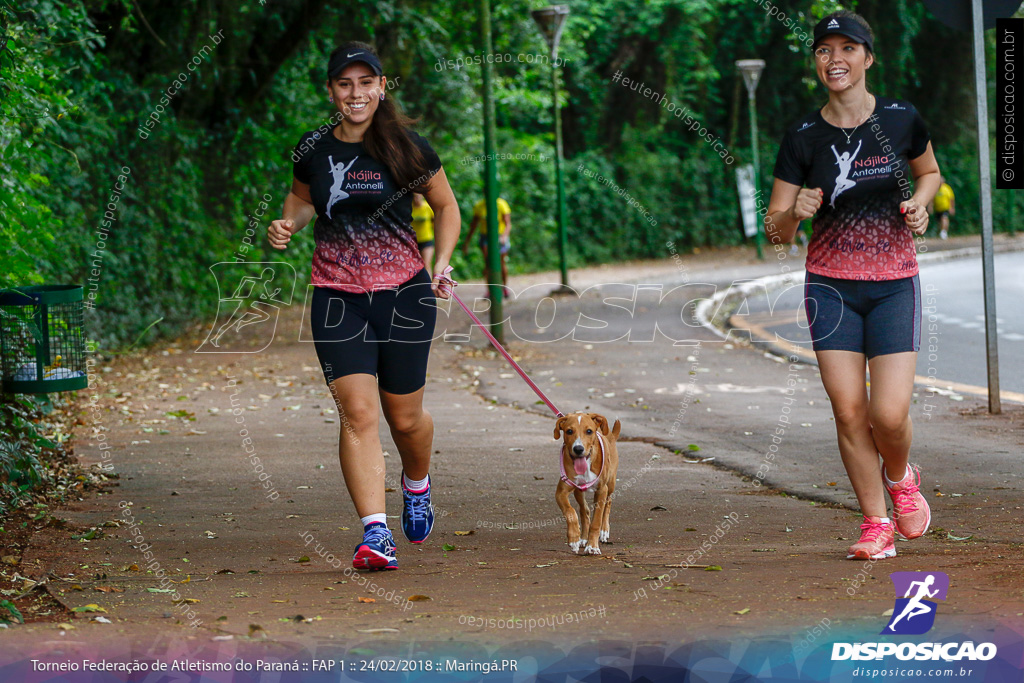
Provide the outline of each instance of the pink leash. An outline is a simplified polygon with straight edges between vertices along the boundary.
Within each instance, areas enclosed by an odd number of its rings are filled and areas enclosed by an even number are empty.
[[[560,418],[564,416],[547,397],[488,330],[484,324],[458,296],[454,291],[454,287],[458,284],[448,274],[454,269],[449,265],[441,275],[434,276],[440,279],[439,286],[455,300],[501,354],[555,415]],[[581,485],[577,484],[567,476],[564,466],[564,443],[559,457],[561,480],[582,491],[586,491],[598,482],[605,463],[605,451],[603,437],[598,433],[602,459],[601,470],[594,479]]]
[[[442,279],[438,287],[443,289],[450,294],[485,335],[496,349],[500,353],[547,406],[557,417],[564,417],[563,413],[557,409],[541,390],[488,330],[484,324],[462,300],[454,293],[454,288],[458,283],[451,279],[448,274],[454,269],[448,265],[442,275],[434,277]]]

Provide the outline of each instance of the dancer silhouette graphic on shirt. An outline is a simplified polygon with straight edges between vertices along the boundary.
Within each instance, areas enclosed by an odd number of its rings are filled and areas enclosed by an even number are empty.
[[[844,191],[856,185],[856,183],[848,178],[852,165],[853,160],[861,148],[862,140],[859,140],[857,147],[852,154],[847,151],[840,155],[833,144],[831,148],[836,157],[839,168],[839,173],[836,180],[836,184],[831,197],[830,205],[835,209],[835,200]]]
[[[902,619],[906,617],[908,621],[915,616],[931,613],[932,608],[926,604],[922,604],[922,599],[926,597],[930,598],[939,593],[938,587],[933,591],[928,590],[935,583],[935,576],[930,574],[922,581],[915,581],[910,584],[904,597],[910,599],[906,605],[902,613],[894,619],[889,626],[889,630],[895,632],[895,625]],[[915,586],[918,587],[915,595],[911,598],[911,592],[915,591]]]
[[[345,192],[342,188],[346,173],[352,166],[358,158],[358,156],[353,158],[346,166],[342,163],[334,164],[332,156],[328,158],[333,179],[329,199],[327,203],[326,216],[331,219],[331,208],[333,204],[350,196],[349,193]]]

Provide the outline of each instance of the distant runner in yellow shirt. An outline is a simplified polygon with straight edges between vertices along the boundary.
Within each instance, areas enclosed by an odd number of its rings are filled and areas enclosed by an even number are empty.
[[[951,186],[947,183],[945,177],[940,177],[940,187],[933,200],[933,213],[938,217],[940,226],[940,238],[944,240],[948,238],[948,230],[951,216],[955,216],[955,197]]]
[[[434,215],[433,211],[422,195],[413,193],[412,222],[421,256],[428,270],[432,272],[432,264],[434,253],[434,228],[433,221]]]
[[[511,296],[511,290],[507,287],[508,277],[506,257],[510,249],[511,217],[511,210],[507,201],[499,197],[497,201],[501,270],[501,280],[506,296]],[[463,244],[463,253],[468,255],[468,249],[475,231],[480,227],[479,244],[483,254],[486,282],[493,282],[489,269],[487,237],[486,205],[485,200],[481,198],[474,206],[472,219],[469,231]]]

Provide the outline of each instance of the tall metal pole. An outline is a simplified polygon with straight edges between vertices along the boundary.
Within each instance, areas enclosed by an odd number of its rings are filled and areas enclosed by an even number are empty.
[[[485,201],[488,253],[488,270],[492,281],[489,285],[491,306],[489,312],[490,332],[500,343],[504,343],[502,322],[503,318],[503,298],[504,292],[501,279],[501,261],[498,226],[497,200],[498,196],[497,177],[494,143],[496,137],[494,104],[491,90],[492,86],[492,74],[490,61],[485,59],[482,65],[484,124],[485,170]],[[484,53],[489,55],[493,54],[489,0],[481,0],[481,30],[484,40]]]
[[[552,51],[552,84],[553,112],[555,128],[556,156],[555,163],[557,191],[559,252],[562,288],[566,290],[569,286],[567,266],[567,227],[563,169],[563,152],[562,129],[558,99],[558,68],[555,62],[557,54],[557,46]]]
[[[997,318],[996,309],[992,207],[988,129],[986,64],[982,0],[973,0],[972,5],[974,59],[977,113],[979,164],[982,223],[982,256],[984,287],[984,295],[989,412],[993,414],[1001,414],[1001,407],[998,362]]]
[[[758,133],[756,111],[756,97],[754,88],[748,88],[748,99],[750,116],[751,138],[753,169],[753,179],[755,194],[760,188],[760,173],[758,143]],[[764,260],[764,253],[763,248],[764,238],[763,227],[759,221],[755,221],[757,229],[755,237],[757,259]]]

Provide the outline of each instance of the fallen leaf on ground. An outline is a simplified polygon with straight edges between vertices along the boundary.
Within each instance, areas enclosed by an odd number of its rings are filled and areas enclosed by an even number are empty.
[[[750,608],[746,608],[736,611],[734,611],[734,614],[739,615],[744,615],[750,612]]]
[[[383,633],[397,633],[401,632],[397,629],[391,628],[374,628],[372,629],[357,629],[358,633],[372,634]]]
[[[357,600],[361,603],[374,603],[377,601],[373,598],[363,597],[358,597]]]
[[[443,544],[442,549],[442,550],[447,551],[451,551],[455,550],[455,546],[451,544]]]
[[[454,531],[455,535],[460,536],[466,536],[470,535],[474,533],[474,530],[470,530],[466,531]]]
[[[420,594],[416,594],[414,595],[410,595],[407,599],[407,601],[417,602],[418,601],[424,601],[433,600],[428,596]]]
[[[75,612],[106,612],[105,609],[96,604],[88,604],[83,606],[73,608],[72,611]]]

